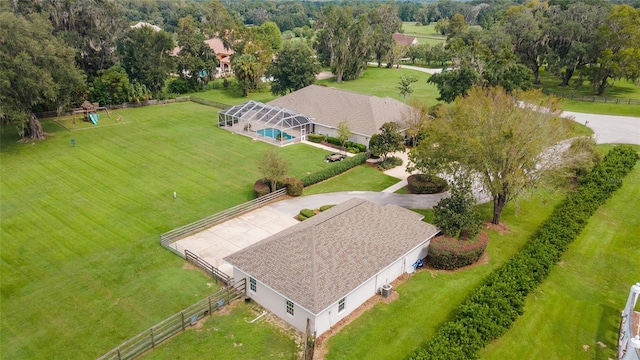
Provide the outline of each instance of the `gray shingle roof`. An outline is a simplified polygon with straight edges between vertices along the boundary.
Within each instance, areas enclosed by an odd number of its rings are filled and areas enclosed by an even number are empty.
[[[311,85],[269,102],[268,104],[292,110],[312,118],[315,123],[337,128],[340,122],[347,120],[350,131],[356,133],[369,136],[378,132],[378,130],[384,123],[392,121],[401,124],[401,129],[405,127],[402,120],[402,115],[410,112],[411,107],[397,100],[387,97],[383,98],[317,85]]]
[[[438,231],[436,227],[421,221],[422,215],[394,205],[383,206],[361,199],[354,198],[255,244],[226,257],[225,260],[299,305],[317,314],[340,299],[425,240],[434,236]]]

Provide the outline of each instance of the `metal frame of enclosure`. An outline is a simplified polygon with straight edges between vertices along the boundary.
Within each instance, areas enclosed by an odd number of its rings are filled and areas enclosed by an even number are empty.
[[[283,108],[262,103],[251,100],[251,101],[219,111],[218,116],[218,127],[225,128],[230,131],[252,137],[257,140],[260,140],[281,146],[305,140],[307,134],[313,131],[313,120],[305,115]],[[285,135],[291,135],[290,139]]]

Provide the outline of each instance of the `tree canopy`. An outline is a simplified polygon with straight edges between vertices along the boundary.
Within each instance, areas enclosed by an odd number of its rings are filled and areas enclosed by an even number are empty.
[[[381,126],[379,134],[374,134],[369,141],[370,152],[376,156],[382,157],[383,161],[387,159],[388,154],[398,151],[404,150],[404,137],[399,133],[400,127],[396,122],[387,122]]]
[[[305,42],[287,42],[278,54],[268,70],[268,74],[273,78],[271,85],[271,92],[275,95],[281,95],[298,90],[314,83],[317,75],[322,69],[315,59],[312,49]]]
[[[549,149],[568,137],[568,129],[566,124],[558,119],[560,111],[553,98],[544,98],[539,91],[518,92],[513,95],[508,94],[501,88],[482,88],[477,86],[470,89],[466,97],[460,97],[452,104],[441,108],[417,147],[413,149],[411,158],[414,166],[427,166],[433,171],[451,172],[451,164],[458,164],[470,174],[478,177],[483,186],[491,195],[494,207],[492,223],[497,224],[506,203],[514,199],[526,189],[539,184],[551,173],[564,170],[573,163],[567,158],[578,154],[557,149],[549,153]]]
[[[156,95],[163,89],[165,82],[173,68],[173,58],[170,54],[174,47],[174,42],[172,36],[168,33],[161,30],[156,32],[152,27],[144,26],[143,27],[132,29],[128,32],[126,37],[120,42],[119,49],[122,54],[122,63],[130,79],[135,80],[143,84],[151,91]]]
[[[45,15],[35,14],[23,16],[8,12],[0,12],[0,61],[2,65],[0,72],[0,110],[1,124],[14,124],[18,129],[21,136],[28,136],[33,139],[41,139],[45,136],[41,127],[32,110],[36,105],[45,105],[50,108],[61,110],[66,108],[75,100],[82,97],[86,87],[84,74],[75,65],[74,50],[52,34],[53,28]]]

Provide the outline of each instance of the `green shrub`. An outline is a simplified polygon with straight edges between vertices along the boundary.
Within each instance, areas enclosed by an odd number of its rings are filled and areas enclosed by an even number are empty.
[[[324,135],[314,134],[309,134],[308,133],[307,138],[310,142],[319,143],[323,142],[325,140],[325,136]]]
[[[325,180],[342,173],[352,168],[365,162],[367,158],[367,153],[362,153],[356,155],[352,157],[348,157],[342,161],[336,162],[330,164],[325,168],[321,170],[306,176],[300,180],[304,181],[303,182],[305,187],[312,185]]]
[[[170,93],[177,94],[182,94],[194,91],[195,90],[186,79],[184,79],[179,78],[171,81],[168,86],[168,90]]]
[[[443,326],[433,338],[426,342],[408,358],[412,359],[455,359],[459,358],[476,359],[480,349],[505,333],[523,312],[527,294],[537,287],[548,275],[569,245],[580,233],[591,216],[621,184],[622,180],[635,165],[639,158],[637,153],[627,146],[618,146],[610,151],[602,160],[595,165],[592,171],[582,178],[580,185],[563,203],[556,207],[551,215],[540,227],[522,249],[501,267],[490,274],[482,285],[474,290],[458,309],[452,320]],[[432,241],[429,252],[431,256],[434,242]]]
[[[402,159],[401,159],[397,157],[389,157],[378,163],[378,168],[382,170],[386,170],[399,166],[401,166],[403,163]]]
[[[326,139],[326,141],[330,144],[338,146],[342,146],[342,145],[341,141],[337,138],[328,136]]]
[[[451,270],[470,265],[476,262],[481,257],[485,250],[489,239],[485,236],[481,236],[474,240],[460,240],[447,236],[439,236],[430,241],[429,252],[427,258],[427,263],[438,269]]]
[[[330,204],[328,205],[322,205],[319,209],[320,212],[323,212],[335,206],[334,204]]]
[[[302,221],[306,220],[309,218],[301,214],[299,214],[296,216],[297,220]]]
[[[287,189],[287,194],[291,196],[298,196],[302,195],[304,187],[304,186],[303,182],[299,179],[293,177],[289,177],[285,179],[285,185]]]
[[[482,223],[482,219],[474,211],[473,206],[477,203],[472,191],[472,183],[470,179],[463,176],[455,178],[450,189],[450,197],[443,198],[433,207],[434,213],[433,223],[444,233],[455,238],[461,239],[466,238],[474,238],[479,233]]]
[[[354,154],[360,153],[359,152],[358,148],[352,147],[347,147],[347,152]]]
[[[425,174],[416,174],[408,176],[407,180],[410,191],[414,194],[431,194],[443,192],[447,189],[448,185],[446,180],[437,176],[429,176]]]
[[[308,209],[304,209],[300,210],[299,214],[307,218],[313,217],[315,214],[314,210]]]
[[[265,179],[260,179],[255,182],[253,187],[255,199],[256,198],[266,195],[270,193],[270,189],[269,182]]]

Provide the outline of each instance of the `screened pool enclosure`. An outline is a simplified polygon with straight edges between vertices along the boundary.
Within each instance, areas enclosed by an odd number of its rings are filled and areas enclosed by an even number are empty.
[[[309,117],[286,109],[258,102],[252,100],[246,103],[234,106],[218,112],[218,126],[233,132],[249,136],[253,138],[282,146],[288,144],[305,140],[307,134],[313,131],[313,122]]]

